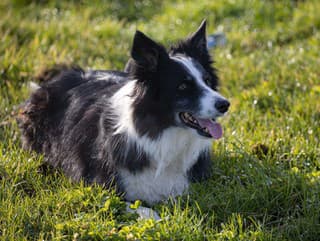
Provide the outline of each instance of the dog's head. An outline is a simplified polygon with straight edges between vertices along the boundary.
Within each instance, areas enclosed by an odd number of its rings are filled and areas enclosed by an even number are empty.
[[[210,138],[219,139],[222,135],[222,127],[216,122],[216,118],[223,115],[228,110],[229,102],[217,92],[218,78],[212,65],[212,61],[207,48],[206,33],[206,21],[203,21],[197,31],[192,34],[184,40],[173,46],[168,51],[161,45],[155,42],[141,32],[137,31],[135,35],[131,52],[131,59],[126,66],[126,70],[137,82],[134,93],[133,114],[135,127],[141,135],[146,134],[152,137],[156,137],[166,128],[173,126],[181,127],[193,132],[198,135]]]

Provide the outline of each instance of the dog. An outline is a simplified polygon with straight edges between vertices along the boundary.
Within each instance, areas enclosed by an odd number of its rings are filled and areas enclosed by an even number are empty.
[[[210,174],[211,164],[210,151],[213,140],[222,137],[222,126],[215,120],[227,112],[230,104],[227,99],[218,93],[218,78],[215,70],[212,66],[213,62],[207,48],[206,35],[206,21],[204,20],[196,31],[185,39],[167,49],[138,30],[135,34],[131,51],[131,56],[124,71],[94,70],[85,71],[78,67],[68,67],[62,66],[45,72],[39,85],[21,107],[18,122],[21,132],[23,147],[43,154],[46,163],[61,170],[74,181],[85,180],[86,183],[97,183],[107,187],[112,186],[128,201],[141,200],[151,205],[186,192],[190,183],[206,179]]]

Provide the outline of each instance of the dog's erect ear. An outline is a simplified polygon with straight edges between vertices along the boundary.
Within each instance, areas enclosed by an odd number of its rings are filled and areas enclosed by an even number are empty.
[[[207,51],[207,47],[206,32],[206,19],[204,19],[197,30],[197,31],[192,34],[188,39],[190,44],[194,47],[200,50],[201,52],[206,51]]]
[[[161,57],[165,51],[163,47],[155,42],[140,31],[136,31],[133,42],[133,44],[131,52],[131,56],[137,65],[147,69],[150,71],[154,71],[156,70],[159,63],[159,61]]]

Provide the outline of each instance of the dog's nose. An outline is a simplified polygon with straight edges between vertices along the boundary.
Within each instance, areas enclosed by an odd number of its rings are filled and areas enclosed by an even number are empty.
[[[217,100],[215,104],[215,108],[220,112],[223,113],[227,112],[230,105],[230,102],[226,100]]]

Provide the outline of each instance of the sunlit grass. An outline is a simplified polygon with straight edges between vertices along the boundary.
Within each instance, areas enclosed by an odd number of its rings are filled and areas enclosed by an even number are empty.
[[[53,1],[5,0],[0,3],[0,178],[0,236],[5,240],[200,240],[317,240],[320,236],[320,101],[320,57],[320,26],[320,1],[262,1],[258,0],[220,1],[161,1],[157,0],[135,1]],[[17,107],[28,96],[27,85],[40,70],[56,63],[73,63],[85,68],[122,69],[128,58],[133,34],[137,28],[166,45],[186,36],[196,28],[203,18],[208,18],[208,34],[223,30],[227,37],[227,45],[212,51],[221,80],[221,92],[231,100],[232,104],[229,115],[222,120],[225,132],[223,139],[213,143],[213,160],[214,166],[212,177],[206,182],[193,185],[189,195],[154,206],[162,217],[162,221],[140,220],[136,215],[125,213],[125,203],[111,190],[104,190],[100,187],[73,183],[57,171],[47,170],[41,165],[43,158],[21,150],[18,129],[14,119]]]

